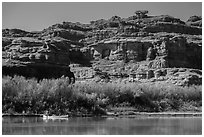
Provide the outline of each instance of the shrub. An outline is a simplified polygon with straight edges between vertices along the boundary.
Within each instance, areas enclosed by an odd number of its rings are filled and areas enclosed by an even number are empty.
[[[104,111],[112,107],[124,106],[128,107],[132,107],[139,111],[186,111],[193,110],[200,111],[202,104],[202,86],[181,87],[172,85],[164,84],[156,84],[134,83],[130,83],[126,84],[122,83],[106,83],[84,82],[78,82],[73,85],[68,85],[69,82],[67,78],[53,79],[44,79],[38,82],[34,79],[26,79],[23,77],[16,76],[12,78],[10,77],[3,77],[2,82],[2,109],[3,113],[43,113],[47,111],[51,114],[61,115],[63,114],[67,114],[71,112],[78,113],[92,113],[90,114],[104,113]]]

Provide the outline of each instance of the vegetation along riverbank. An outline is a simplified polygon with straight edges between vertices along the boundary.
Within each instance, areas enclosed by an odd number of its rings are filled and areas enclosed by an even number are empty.
[[[49,115],[68,115],[72,116],[77,115],[106,115],[107,113],[132,112],[202,112],[202,86],[198,86],[194,85],[185,87],[167,84],[150,83],[109,83],[99,83],[91,81],[83,82],[77,82],[74,84],[69,84],[69,79],[65,78],[53,79],[44,79],[38,82],[36,79],[27,79],[23,77],[17,76],[12,77],[6,76],[2,78],[2,113],[7,114],[43,114],[47,111]]]

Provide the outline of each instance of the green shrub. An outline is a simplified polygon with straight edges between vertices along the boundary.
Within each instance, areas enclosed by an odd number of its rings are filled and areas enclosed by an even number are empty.
[[[196,111],[201,111],[202,101],[202,86],[181,87],[173,85],[163,84],[130,83],[126,84],[120,83],[116,84],[112,83],[78,82],[73,85],[68,85],[69,82],[67,78],[53,79],[44,79],[38,83],[36,79],[25,79],[24,77],[16,76],[12,78],[10,77],[3,77],[2,82],[2,113],[43,113],[47,111],[51,114],[61,115],[62,114],[67,114],[71,112],[78,113],[93,113],[91,114],[103,113],[102,109],[103,110],[107,110],[111,107],[115,107],[122,106],[132,107],[139,111],[151,111],[155,112],[162,111]]]

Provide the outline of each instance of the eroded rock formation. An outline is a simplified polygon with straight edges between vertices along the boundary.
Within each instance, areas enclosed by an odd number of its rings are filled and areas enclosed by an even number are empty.
[[[202,17],[200,16],[194,16],[196,15],[192,16],[187,20],[186,24],[192,26],[197,26],[202,27]]]
[[[64,75],[70,77],[70,81],[72,77],[74,82],[74,76],[72,72],[70,72],[69,64],[70,64],[69,54],[70,44],[65,40],[59,40],[55,39],[49,40],[44,41],[40,40],[25,38],[17,38],[19,39],[14,39],[11,44],[8,45],[3,48],[3,57],[2,55],[3,63],[3,75],[21,75],[27,77],[36,77],[37,79],[50,78],[58,78]]]
[[[12,75],[16,74],[23,75],[27,77],[37,77],[38,79],[47,78],[58,78],[62,76],[68,76],[75,80],[74,74],[77,79],[93,79],[109,81],[113,79],[124,79],[124,81],[136,81],[140,80],[155,81],[169,81],[178,85],[182,85],[201,84],[202,75],[200,70],[202,69],[202,18],[198,16],[191,16],[186,22],[168,15],[152,16],[147,15],[148,11],[138,11],[132,16],[126,18],[122,18],[118,16],[114,16],[109,19],[100,19],[95,21],[91,21],[90,24],[86,24],[67,22],[53,25],[41,31],[35,32],[30,32],[17,29],[3,29],[2,49],[3,69],[3,75]],[[71,72],[69,66],[71,63],[73,73]]]
[[[128,59],[126,60],[142,61],[146,60],[149,61],[149,68],[156,68],[177,67],[183,67],[201,69],[202,67],[202,63],[201,65],[202,59],[202,47],[197,44],[189,43],[187,41],[185,37],[180,36],[176,36],[174,37],[169,39],[168,37],[155,41],[139,41],[135,39],[120,39],[105,41],[90,45],[92,47],[96,50],[95,52],[99,53],[101,59],[102,58],[107,58],[111,60],[123,60]]]

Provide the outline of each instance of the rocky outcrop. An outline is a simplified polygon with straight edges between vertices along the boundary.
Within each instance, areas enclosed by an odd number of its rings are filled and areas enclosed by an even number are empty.
[[[26,36],[29,32],[19,29],[3,29],[2,31],[3,37],[10,37],[8,36],[13,37],[22,37]]]
[[[93,44],[94,42],[98,42],[102,40],[106,40],[111,38],[130,37],[146,37],[154,34],[151,33],[158,33],[162,32],[171,33],[178,33],[192,35],[202,35],[202,28],[195,26],[189,25],[177,18],[172,17],[168,15],[162,15],[160,16],[148,16],[143,18],[139,18],[135,16],[127,18],[122,18],[117,16],[113,16],[113,17],[107,20],[103,19],[95,21],[91,21],[90,25],[93,29],[86,34],[86,36],[85,40],[87,44]]]
[[[193,43],[188,43],[185,37],[180,36],[176,36],[174,37],[169,39],[167,38],[163,41],[158,41],[155,45],[154,47],[157,52],[156,53],[157,55],[155,59],[156,60],[158,59],[166,61],[168,67],[183,67],[201,69],[202,67],[201,63],[202,61],[202,57],[201,59],[202,53],[202,48],[200,45]],[[162,44],[159,44],[160,43]]]
[[[13,39],[11,38],[3,37],[2,40],[2,47],[4,48],[6,46],[11,44]]]
[[[115,36],[116,36],[117,32],[118,34],[118,29],[114,28],[108,28],[110,29],[96,30],[95,30],[86,34],[86,38],[84,40],[86,43],[87,44],[89,45],[95,43],[95,42],[99,42],[99,41],[111,38]]]
[[[41,33],[41,37],[50,38],[56,37],[60,37],[68,40],[75,41],[80,41],[78,40],[83,39],[85,38],[85,34],[82,32],[77,30],[67,29],[60,29],[56,28],[58,29],[49,29],[51,30],[47,29],[45,30]]]
[[[187,20],[186,24],[192,26],[197,26],[202,27],[202,17],[200,16],[194,16],[196,15],[192,16]]]
[[[69,54],[69,56],[71,63],[76,63],[80,64],[84,66],[90,66],[90,60],[94,59],[93,58],[93,53],[90,48],[85,47],[83,48],[74,48],[70,49]]]
[[[193,43],[188,43],[185,37],[180,36],[176,36],[174,37],[169,39],[167,38],[163,40],[155,42],[154,44],[154,48],[153,48],[156,52],[156,54],[155,59],[149,62],[149,68],[164,68],[171,67],[169,68],[178,67],[193,68],[197,69],[201,69],[202,67],[202,48],[200,45]]]
[[[126,79],[123,81],[138,81],[145,80],[153,82],[156,81],[167,81],[179,85],[184,85],[201,84],[201,75],[195,74],[198,69],[202,70],[202,18],[198,16],[191,16],[186,23],[177,18],[172,17],[168,15],[154,16],[147,15],[148,11],[137,11],[134,15],[127,18],[122,18],[118,16],[114,16],[107,20],[103,19],[92,21],[88,24],[65,22],[53,25],[39,32],[29,32],[18,29],[3,29],[2,47],[3,75],[8,74],[12,75],[17,74],[23,75],[27,77],[36,77],[40,79],[45,78],[57,78],[64,75],[69,77],[75,79],[73,74],[70,70],[69,65],[75,66],[72,70],[78,79],[94,79],[108,81],[119,79]],[[181,68],[185,68],[185,74],[179,69],[178,74],[172,74],[177,68]],[[192,74],[190,68],[193,72]]]
[[[147,50],[152,44],[148,42],[144,42],[138,41],[134,39],[113,39],[115,40],[102,41],[91,45],[89,46],[94,48],[96,53],[99,53],[101,58],[106,58],[106,57],[111,60],[123,60],[123,59],[140,61],[145,60],[147,52]],[[93,57],[98,57],[96,56],[95,56]]]
[[[177,24],[170,23],[160,22],[161,23],[157,23],[145,26],[142,30],[142,31],[154,33],[161,32],[176,33],[186,34],[195,35],[202,35],[202,28],[198,27],[186,26],[187,25]]]
[[[76,74],[76,78],[79,80],[89,80],[97,82],[119,82],[121,85],[121,82],[127,83],[128,82],[146,82],[144,83],[151,82],[160,82],[178,85],[178,86],[182,86],[201,85],[202,83],[202,71],[197,69],[181,68],[163,68],[147,69],[143,69],[137,68],[134,66],[130,66],[134,64],[130,64],[124,67],[121,63],[120,65],[115,62],[114,64],[101,66],[97,65],[98,66],[94,68],[86,67],[72,67],[72,71]]]
[[[2,32],[2,36],[5,37],[12,37],[10,38],[15,37],[38,37],[40,33],[40,32],[35,31],[37,32],[30,32],[19,29],[3,29]]]
[[[187,21],[188,22],[195,22],[203,19],[201,18],[203,17],[199,16],[193,15],[195,16],[191,16]]]
[[[6,58],[8,55],[9,57],[9,59],[16,61],[25,62],[36,63],[34,62],[43,63],[53,63],[57,64],[68,65],[70,64],[69,55],[70,44],[68,42],[64,41],[59,41],[52,39],[53,40],[42,41],[38,41],[34,39],[18,38],[20,39],[14,39],[10,45],[4,47],[4,49],[7,54]]]
[[[171,17],[173,16],[165,15],[161,15],[159,16],[147,16],[144,18],[137,18],[136,16],[132,16],[125,19],[123,20],[129,23],[136,24],[138,24],[138,26],[142,26],[141,27],[145,25],[157,23],[161,22],[172,23],[180,24],[184,24],[186,23],[177,18]]]
[[[53,29],[53,27],[56,28],[70,29],[74,30],[83,31],[83,32],[92,30],[92,29],[89,24],[82,24],[78,22],[76,23],[68,22],[64,22],[61,24],[57,24],[52,26]]]
[[[128,60],[128,61],[132,60],[137,61],[137,62],[146,60],[149,61],[149,68],[157,68],[178,67],[184,67],[200,69],[202,68],[202,51],[202,47],[197,44],[193,43],[188,43],[185,37],[180,36],[176,36],[174,37],[169,39],[168,37],[155,41],[142,41],[134,39],[118,39],[98,42],[98,43],[89,46],[94,48],[96,53],[94,55],[95,58],[104,58],[112,60]]]
[[[3,75],[22,75],[26,77],[35,77],[39,79],[46,78],[56,78],[60,77],[64,75],[67,76],[72,75],[72,74],[69,69],[70,60],[69,58],[69,54],[70,44],[66,40],[62,40],[54,39],[44,41],[40,40],[25,38],[17,38],[19,39],[14,39],[11,44],[4,47],[3,54]]]

